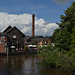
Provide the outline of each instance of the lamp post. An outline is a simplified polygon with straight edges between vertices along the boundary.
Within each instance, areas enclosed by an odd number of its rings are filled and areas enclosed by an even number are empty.
[[[7,57],[8,55],[8,48],[7,43],[5,43],[6,51]]]

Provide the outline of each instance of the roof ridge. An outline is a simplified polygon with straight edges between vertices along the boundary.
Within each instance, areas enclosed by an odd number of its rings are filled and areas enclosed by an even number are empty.
[[[26,36],[15,26],[13,27],[5,33],[8,33],[15,28],[21,33],[24,35],[22,36]]]
[[[5,33],[12,28],[10,25],[2,32]]]

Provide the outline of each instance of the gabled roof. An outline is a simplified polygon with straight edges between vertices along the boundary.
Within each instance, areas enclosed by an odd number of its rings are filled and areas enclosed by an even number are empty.
[[[43,42],[44,41],[47,41],[51,39],[49,38],[44,38]]]
[[[18,30],[25,38],[25,36],[15,25],[14,27],[7,31],[6,34],[10,33],[10,32],[15,29]]]
[[[7,34],[13,30],[15,29],[18,30],[25,38],[25,35],[15,26],[13,27],[9,26],[2,32],[6,34]]]
[[[44,40],[44,38],[34,38],[30,41],[35,42],[33,41],[39,42]]]
[[[30,39],[31,39],[31,37],[27,37],[27,35],[24,39],[24,41],[26,41]]]
[[[5,33],[12,28],[10,25],[2,32]]]
[[[39,35],[40,36],[35,36],[31,38],[45,38],[43,36]]]
[[[35,42],[33,41],[39,42],[44,40],[44,37],[42,36],[36,36],[32,37],[32,40],[30,41]]]

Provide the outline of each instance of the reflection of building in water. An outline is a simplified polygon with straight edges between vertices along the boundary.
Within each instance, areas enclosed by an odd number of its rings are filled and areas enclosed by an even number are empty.
[[[8,69],[5,63],[4,62],[4,58],[0,58],[0,75],[11,75],[11,74]]]

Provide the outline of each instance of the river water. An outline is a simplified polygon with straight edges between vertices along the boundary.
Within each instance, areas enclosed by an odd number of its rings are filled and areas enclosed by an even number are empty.
[[[13,56],[1,56],[0,59],[0,75],[68,75],[64,72],[62,72],[56,69],[47,69],[42,66],[43,65],[37,64],[41,61],[40,57],[38,57],[35,55],[17,55]]]

